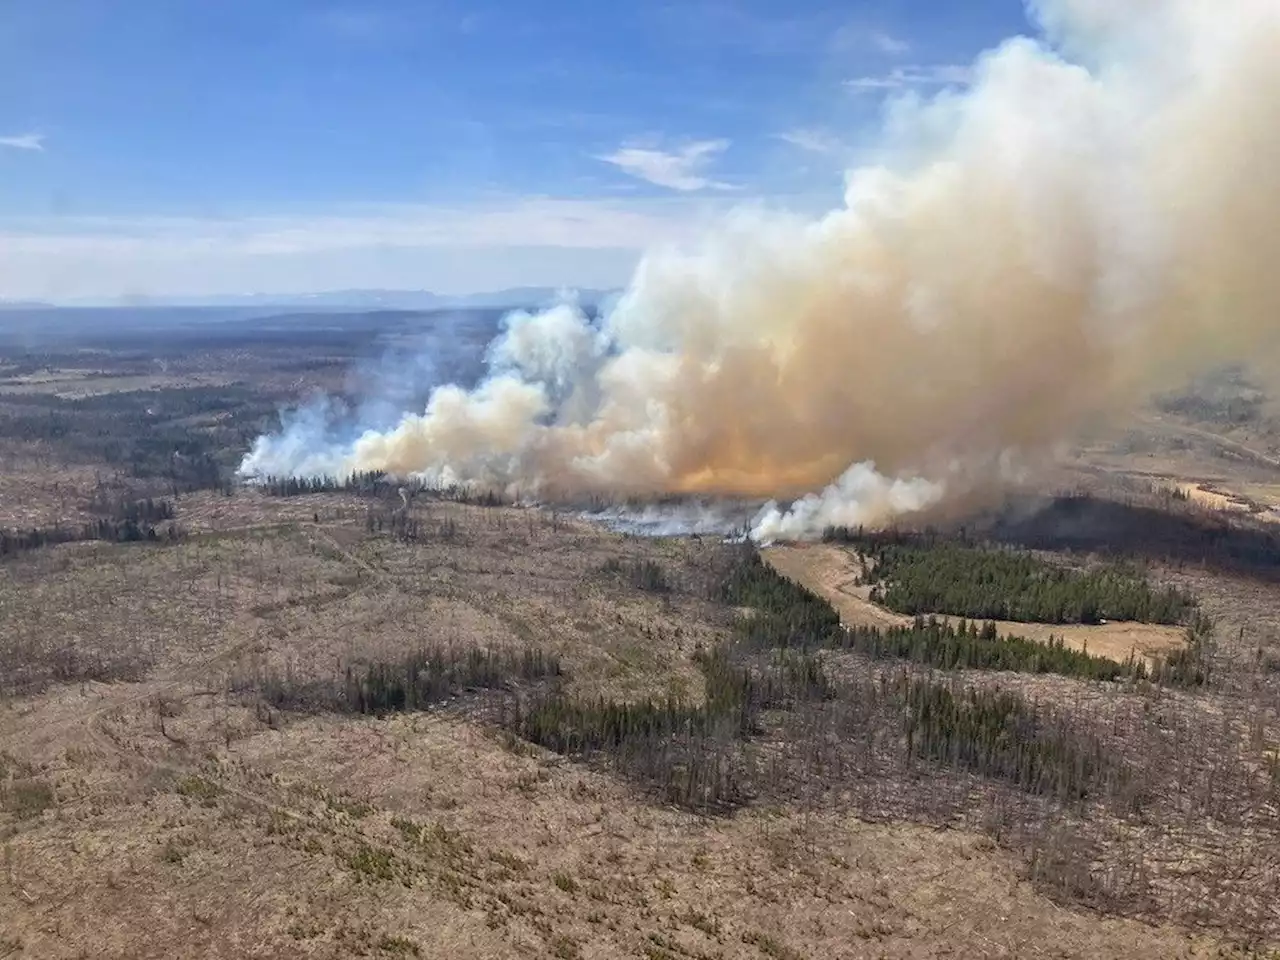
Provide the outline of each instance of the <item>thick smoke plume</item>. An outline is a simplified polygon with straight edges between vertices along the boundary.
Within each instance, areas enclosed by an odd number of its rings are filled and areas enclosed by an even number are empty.
[[[394,427],[337,443],[304,419],[259,440],[241,468],[246,474],[379,470],[441,482],[472,482],[533,496],[699,494],[800,500],[787,510],[772,506],[758,517],[757,537],[805,536],[829,522],[876,523],[953,496],[955,475],[971,495],[977,464],[996,464],[1011,451],[1035,453],[1188,372],[1260,344],[1280,321],[1280,56],[1280,5],[1273,0],[1038,0],[1029,5],[1043,36],[1010,40],[978,60],[970,90],[891,104],[877,161],[848,173],[845,205],[815,222],[748,209],[692,250],[656,250],[642,261],[626,293],[598,324],[571,305],[511,317],[489,353],[489,373],[474,389],[440,386],[421,413],[406,414]]]

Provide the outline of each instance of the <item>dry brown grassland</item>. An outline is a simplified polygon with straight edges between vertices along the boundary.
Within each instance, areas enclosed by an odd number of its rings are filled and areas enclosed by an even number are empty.
[[[267,677],[299,684],[340,679],[348,665],[395,659],[420,648],[554,651],[574,699],[702,698],[703,676],[693,656],[733,637],[738,612],[711,596],[727,547],[713,540],[628,538],[556,512],[416,499],[408,511],[423,533],[414,543],[368,528],[369,511],[396,509],[346,492],[279,498],[248,489],[186,488],[187,477],[136,439],[194,437],[227,469],[277,404],[341,383],[351,344],[269,349],[239,342],[169,354],[156,396],[179,412],[154,422],[131,377],[156,376],[151,359],[25,360],[0,373],[0,530],[90,521],[89,496],[102,487],[173,499],[180,538],[152,543],[67,542],[0,558],[0,959],[445,957],[680,960],[975,957],[1080,958],[1273,957],[1280,944],[1280,812],[1262,791],[1280,739],[1280,584],[1257,569],[1224,572],[1197,559],[1155,565],[1159,578],[1193,590],[1216,621],[1213,686],[1194,690],[1097,684],[1053,676],[965,674],[964,682],[1012,689],[1068,713],[1146,782],[1169,787],[1133,817],[1099,804],[1063,809],[970,774],[903,757],[891,737],[840,729],[835,705],[771,714],[749,754],[765,776],[758,797],[720,816],[670,807],[607,766],[560,756],[518,739],[500,725],[495,696],[467,691],[427,710],[383,716],[278,708],[261,695]],[[847,582],[847,553],[821,546],[773,550],[771,563],[831,601],[850,623],[896,623]],[[1162,627],[1053,628],[1096,653],[1161,653],[1182,639]],[[1101,449],[1081,458],[1080,477],[1148,469],[1183,478],[1213,475],[1165,447],[1158,460]],[[58,432],[102,410],[119,417],[121,448]],[[849,654],[826,652],[820,658],[838,684],[885,670]],[[1280,481],[1273,469],[1255,458],[1234,474],[1241,496]],[[671,589],[647,590],[616,571],[641,561],[657,565]],[[47,394],[97,392],[83,408]],[[235,394],[220,409],[216,383]]]
[[[653,806],[614,778],[508,739],[464,707],[395,718],[294,716],[252,709],[232,692],[237,678],[265,669],[323,673],[339,661],[430,643],[550,646],[563,654],[580,693],[631,696],[698,689],[688,653],[726,630],[725,611],[689,593],[657,598],[599,575],[609,557],[651,556],[677,579],[697,580],[711,543],[629,539],[536,511],[435,504],[422,508],[425,521],[457,523],[455,539],[412,546],[365,534],[357,505],[326,497],[273,500],[242,492],[223,504],[222,528],[170,546],[70,545],[0,569],[0,635],[25,692],[7,697],[0,718],[0,747],[5,758],[3,934],[18,956],[647,956],[651,957],[1214,956],[1209,937],[1062,906],[1028,883],[1019,860],[976,832],[860,822],[837,809],[771,806],[716,820]],[[41,685],[64,645],[120,681]],[[211,494],[190,501],[192,527],[210,515]]]

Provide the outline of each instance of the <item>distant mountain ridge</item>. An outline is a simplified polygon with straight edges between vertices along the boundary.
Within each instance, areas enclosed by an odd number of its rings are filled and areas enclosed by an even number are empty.
[[[125,297],[93,300],[82,298],[50,303],[0,300],[0,309],[31,309],[65,307],[221,307],[341,309],[366,310],[434,310],[452,308],[471,308],[534,307],[552,304],[567,294],[585,306],[596,306],[618,291],[587,288],[517,287],[499,290],[460,295],[444,295],[425,290],[354,289],[294,294],[254,293],[189,297]]]

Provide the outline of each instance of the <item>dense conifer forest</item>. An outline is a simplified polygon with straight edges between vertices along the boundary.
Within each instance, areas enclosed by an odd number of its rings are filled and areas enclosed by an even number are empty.
[[[754,555],[741,561],[722,589],[726,601],[754,608],[754,615],[743,620],[738,628],[744,642],[755,648],[790,647],[855,651],[874,659],[900,659],[945,670],[974,669],[1057,674],[1097,680],[1154,680],[1174,685],[1197,685],[1205,681],[1207,668],[1198,648],[1212,627],[1204,617],[1195,616],[1189,630],[1190,652],[1169,658],[1151,671],[1143,661],[1131,658],[1124,663],[1067,647],[1060,637],[1045,644],[1016,635],[1000,636],[994,622],[963,621],[952,624],[934,617],[917,614],[913,623],[899,627],[842,626],[835,611],[824,601],[777,573]]]
[[[430,498],[493,507],[507,502],[497,493],[490,490],[477,490],[456,486],[429,486],[419,482],[399,480],[381,471],[357,471],[345,476],[285,477],[270,475],[257,478],[252,483],[269,496],[292,497],[319,494],[346,493],[370,497],[392,499],[402,490],[406,497],[426,496]]]
[[[1175,588],[1154,589],[1132,568],[1117,563],[1082,571],[1055,566],[1027,552],[942,541],[898,540],[834,528],[826,533],[827,540],[853,545],[864,559],[865,581],[874,585],[872,600],[904,614],[939,613],[969,618],[1027,622],[1095,624],[1105,619],[1167,624],[1184,623],[1194,610],[1194,600]]]

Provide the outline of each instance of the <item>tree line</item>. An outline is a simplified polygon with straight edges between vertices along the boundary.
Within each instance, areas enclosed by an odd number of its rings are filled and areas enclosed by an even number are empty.
[[[1000,635],[995,623],[964,620],[954,623],[917,613],[912,623],[888,628],[844,625],[828,603],[772,569],[755,553],[742,557],[722,586],[722,596],[729,602],[754,608],[753,615],[738,622],[739,640],[754,649],[786,648],[847,650],[878,660],[904,660],[942,670],[986,670],[1052,674],[1104,681],[1150,680],[1172,686],[1198,686],[1208,681],[1208,659],[1204,647],[1212,630],[1212,623],[1204,614],[1194,613],[1187,631],[1188,648],[1169,654],[1153,668],[1132,654],[1123,662],[1068,647],[1061,636],[1043,643],[1016,635]]]
[[[403,543],[417,543],[427,541],[433,537],[438,540],[453,541],[458,537],[458,527],[455,518],[446,517],[434,522],[414,515],[401,508],[381,509],[371,508],[366,512],[365,525],[369,534],[387,534],[393,539]]]
[[[114,543],[169,542],[183,538],[184,532],[174,520],[175,510],[172,500],[147,498],[143,500],[116,499],[108,501],[100,489],[90,501],[90,508],[105,507],[111,514],[82,524],[62,524],[24,529],[0,529],[0,558],[50,546],[72,542],[99,541]]]
[[[626,701],[611,698],[575,699],[558,689],[507,705],[501,722],[522,738],[558,753],[607,763],[668,802],[701,811],[726,810],[747,800],[754,790],[743,766],[742,747],[746,741],[762,732],[762,713],[771,709],[789,709],[799,703],[831,697],[833,686],[814,655],[789,652],[762,667],[740,664],[726,645],[694,653],[704,679],[703,702],[695,706],[672,697]]]
[[[0,435],[27,441],[40,440],[49,442],[70,459],[104,462],[136,478],[165,480],[175,494],[224,487],[228,473],[218,458],[220,446],[210,433],[183,426],[164,423],[144,414],[117,414],[94,410],[84,412],[56,409],[0,414]]]
[[[69,460],[77,462],[104,462],[133,477],[166,481],[174,495],[201,489],[228,489],[233,462],[269,424],[275,401],[244,385],[222,385],[214,387],[165,388],[112,392],[77,398],[64,398],[49,394],[7,394],[0,416],[0,436],[45,441]],[[153,367],[154,356],[137,362]]]
[[[1014,635],[999,636],[995,622],[962,621],[954,625],[936,618],[917,616],[911,625],[882,629],[860,626],[846,627],[836,646],[873,658],[906,660],[945,670],[965,669],[1057,674],[1095,680],[1110,681],[1147,679],[1149,675],[1145,662],[1132,654],[1123,662],[1067,647],[1063,639],[1051,637],[1045,644]]]
[[[837,740],[895,744],[900,756],[965,770],[1039,796],[1076,801],[1123,777],[1094,732],[1065,721],[1060,714],[1017,693],[918,670],[994,669],[1052,672],[1095,679],[1134,679],[1146,676],[1146,665],[1134,660],[1120,664],[1053,644],[998,637],[994,625],[950,624],[927,618],[893,630],[846,629],[830,604],[766,566],[753,546],[736,548],[713,593],[724,603],[751,609],[726,640],[693,654],[703,678],[703,695],[697,703],[673,697],[632,700],[610,697],[581,698],[568,691],[558,659],[540,652],[496,655],[480,651],[421,652],[403,660],[347,667],[344,675],[317,685],[277,678],[263,688],[266,700],[279,707],[319,706],[351,712],[380,713],[423,709],[470,689],[504,690],[495,720],[509,733],[563,755],[609,766],[662,800],[704,812],[724,811],[783,786],[754,761],[751,745],[778,728],[771,717],[821,712],[858,718],[859,727],[843,730]],[[852,683],[833,680],[823,657],[841,649],[903,664],[895,672],[872,674]]]
[[[1100,738],[1074,728],[1057,712],[1042,708],[1012,691],[961,686],[903,674],[896,678],[892,687],[902,706],[907,751],[913,755],[979,773],[986,777],[1009,782],[1034,795],[1083,800],[1107,778],[1123,778],[1123,772],[1111,761]]]
[[[1058,714],[1011,691],[972,686],[954,678],[925,677],[906,669],[848,690],[830,678],[820,651],[850,649],[876,656],[953,669],[964,667],[1050,671],[1108,679],[1143,675],[1145,664],[1121,664],[1066,649],[1060,642],[1047,646],[1020,639],[1011,643],[993,634],[994,627],[956,626],[926,619],[894,631],[845,630],[830,604],[769,568],[752,547],[739,550],[716,591],[721,600],[753,611],[738,620],[734,638],[713,650],[697,653],[704,680],[704,702],[695,706],[672,699],[631,702],[612,699],[576,700],[557,689],[508,706],[504,724],[525,739],[563,754],[604,760],[669,801],[703,811],[733,806],[766,789],[746,757],[745,747],[765,730],[768,712],[805,710],[828,701],[858,700],[858,716],[881,718],[906,754],[978,773],[1040,796],[1079,800],[1118,775],[1097,737],[1062,720]],[[880,734],[868,728],[859,734],[874,739]]]
[[[1167,624],[1184,623],[1196,608],[1193,598],[1176,588],[1154,588],[1140,575],[1124,565],[1112,564],[1084,571],[1060,568],[1027,552],[946,542],[893,542],[844,529],[831,529],[826,539],[852,545],[862,554],[865,583],[873,584],[872,600],[903,614],[939,613],[969,618],[1027,622],[1096,624],[1105,619]]]
[[[255,486],[268,495],[279,497],[292,497],[323,493],[351,493],[363,495],[394,495],[398,486],[384,471],[356,471],[342,477],[327,475],[309,477],[267,475],[255,481]]]
[[[491,507],[503,505],[510,502],[493,490],[478,490],[458,485],[431,486],[418,481],[398,479],[383,471],[356,471],[344,476],[323,475],[315,476],[289,476],[267,475],[254,479],[254,486],[268,495],[278,497],[292,497],[319,494],[343,493],[369,497],[392,498],[402,490],[409,499],[421,495],[434,499]]]
[[[175,506],[172,500],[164,498],[158,499],[151,497],[136,499],[126,494],[112,495],[108,487],[99,485],[90,496],[87,505],[89,512],[105,515],[114,519],[155,525],[175,518]]]
[[[544,681],[562,676],[561,659],[554,653],[538,648],[515,651],[440,646],[422,647],[391,661],[370,661],[347,664],[340,678],[315,680],[297,677],[291,672],[266,674],[255,679],[255,688],[262,699],[278,709],[311,710],[331,710],[336,712],[378,715],[422,710],[474,690],[503,690],[520,681]]]
[[[77,526],[58,525],[24,530],[0,530],[0,558],[49,546],[73,542],[100,541],[113,543],[170,542],[180,539],[184,532],[175,524],[159,525],[131,520],[117,520],[102,518]]]
[[[638,559],[624,562],[621,558],[612,557],[602,565],[602,572],[611,577],[623,578],[633,587],[643,591],[655,593],[669,593],[672,587],[661,565],[650,559]]]

